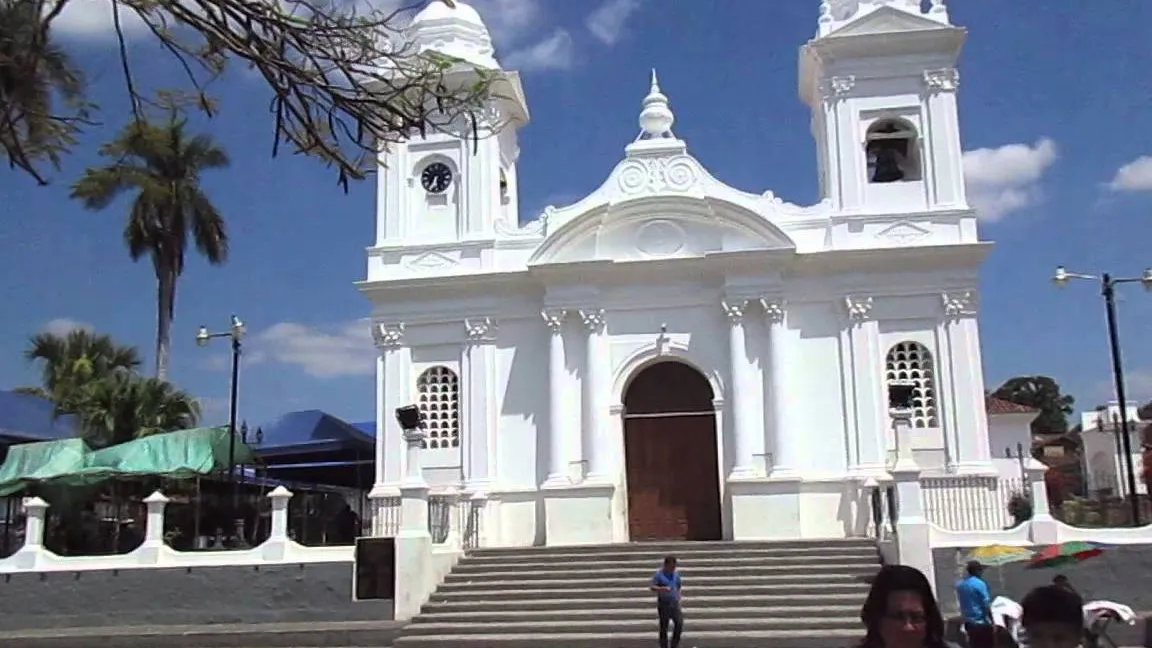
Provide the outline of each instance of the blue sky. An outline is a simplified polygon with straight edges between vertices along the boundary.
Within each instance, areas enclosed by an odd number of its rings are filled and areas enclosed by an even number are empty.
[[[952,0],[953,20],[971,29],[962,63],[961,118],[972,196],[986,211],[981,235],[997,244],[983,271],[981,319],[986,380],[990,387],[1015,374],[1050,374],[1086,408],[1111,397],[1102,305],[1094,285],[1085,282],[1060,292],[1047,282],[1055,264],[1077,271],[1136,275],[1152,261],[1143,244],[1152,238],[1152,158],[1152,115],[1148,103],[1152,50],[1145,45],[1152,3],[1127,3],[1123,11],[1087,11],[1082,0],[1019,3],[1000,0]],[[567,203],[598,187],[635,134],[638,106],[654,66],[678,116],[676,131],[717,178],[754,192],[771,189],[789,201],[808,204],[816,199],[815,159],[806,109],[796,97],[796,49],[815,32],[818,0],[475,0],[493,31],[501,60],[522,70],[533,122],[522,132],[521,201],[531,216],[550,203]],[[373,351],[362,323],[369,308],[351,284],[363,276],[374,229],[374,179],[359,183],[345,196],[331,172],[309,158],[272,157],[266,92],[252,77],[237,71],[213,88],[223,105],[220,117],[195,124],[228,147],[233,168],[205,176],[205,187],[228,220],[233,244],[230,264],[216,269],[193,259],[179,284],[171,375],[184,388],[204,398],[210,423],[224,420],[228,377],[224,347],[197,349],[193,337],[199,323],[222,329],[234,311],[250,325],[240,404],[243,418],[259,423],[287,410],[316,407],[356,421],[373,418]],[[150,265],[131,263],[121,242],[123,206],[89,213],[67,199],[67,186],[95,157],[96,147],[122,125],[127,109],[105,0],[75,0],[59,33],[87,70],[107,124],[91,130],[49,187],[38,187],[25,176],[0,168],[0,251],[0,388],[36,382],[36,373],[20,359],[28,335],[83,322],[152,354],[156,290]],[[1152,296],[1131,285],[1123,291],[1120,322],[1132,396],[1152,399],[1152,349],[1141,333],[1152,312]],[[131,54],[143,84],[173,84],[176,71],[144,36],[134,31]]]

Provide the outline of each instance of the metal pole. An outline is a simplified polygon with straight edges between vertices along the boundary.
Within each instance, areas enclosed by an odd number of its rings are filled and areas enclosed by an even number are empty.
[[[1141,526],[1140,504],[1136,487],[1135,468],[1133,463],[1126,406],[1127,405],[1116,312],[1114,282],[1110,274],[1106,273],[1102,276],[1102,293],[1104,298],[1114,381],[1120,416],[1120,424],[1127,484],[1134,526]]]
[[[235,459],[237,424],[238,396],[239,363],[241,352],[241,342],[234,334],[231,338],[232,344],[232,355],[229,408],[229,443],[228,466],[229,479],[232,483],[233,498],[233,509],[236,505],[238,494],[236,487],[235,469]]]

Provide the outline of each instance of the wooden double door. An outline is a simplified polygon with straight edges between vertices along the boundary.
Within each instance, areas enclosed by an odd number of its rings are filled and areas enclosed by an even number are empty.
[[[625,415],[624,436],[630,537],[632,541],[675,540],[718,540],[722,538],[722,526],[716,422],[711,385],[694,369],[679,362],[662,362],[642,370],[631,383],[624,399]]]

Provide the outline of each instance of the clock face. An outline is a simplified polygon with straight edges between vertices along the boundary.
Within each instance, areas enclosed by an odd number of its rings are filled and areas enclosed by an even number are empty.
[[[429,193],[438,194],[442,193],[448,189],[452,181],[453,175],[451,169],[445,164],[441,162],[433,162],[423,169],[421,176],[421,183],[424,189]]]

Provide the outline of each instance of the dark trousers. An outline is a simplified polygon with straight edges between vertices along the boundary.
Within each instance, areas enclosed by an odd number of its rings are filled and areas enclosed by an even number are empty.
[[[964,624],[969,648],[995,648],[995,626],[988,624],[976,624],[967,622]]]
[[[683,626],[683,617],[679,602],[658,602],[659,629],[659,644],[660,648],[678,648],[681,638]],[[673,625],[671,644],[668,641],[668,629],[670,621]]]

